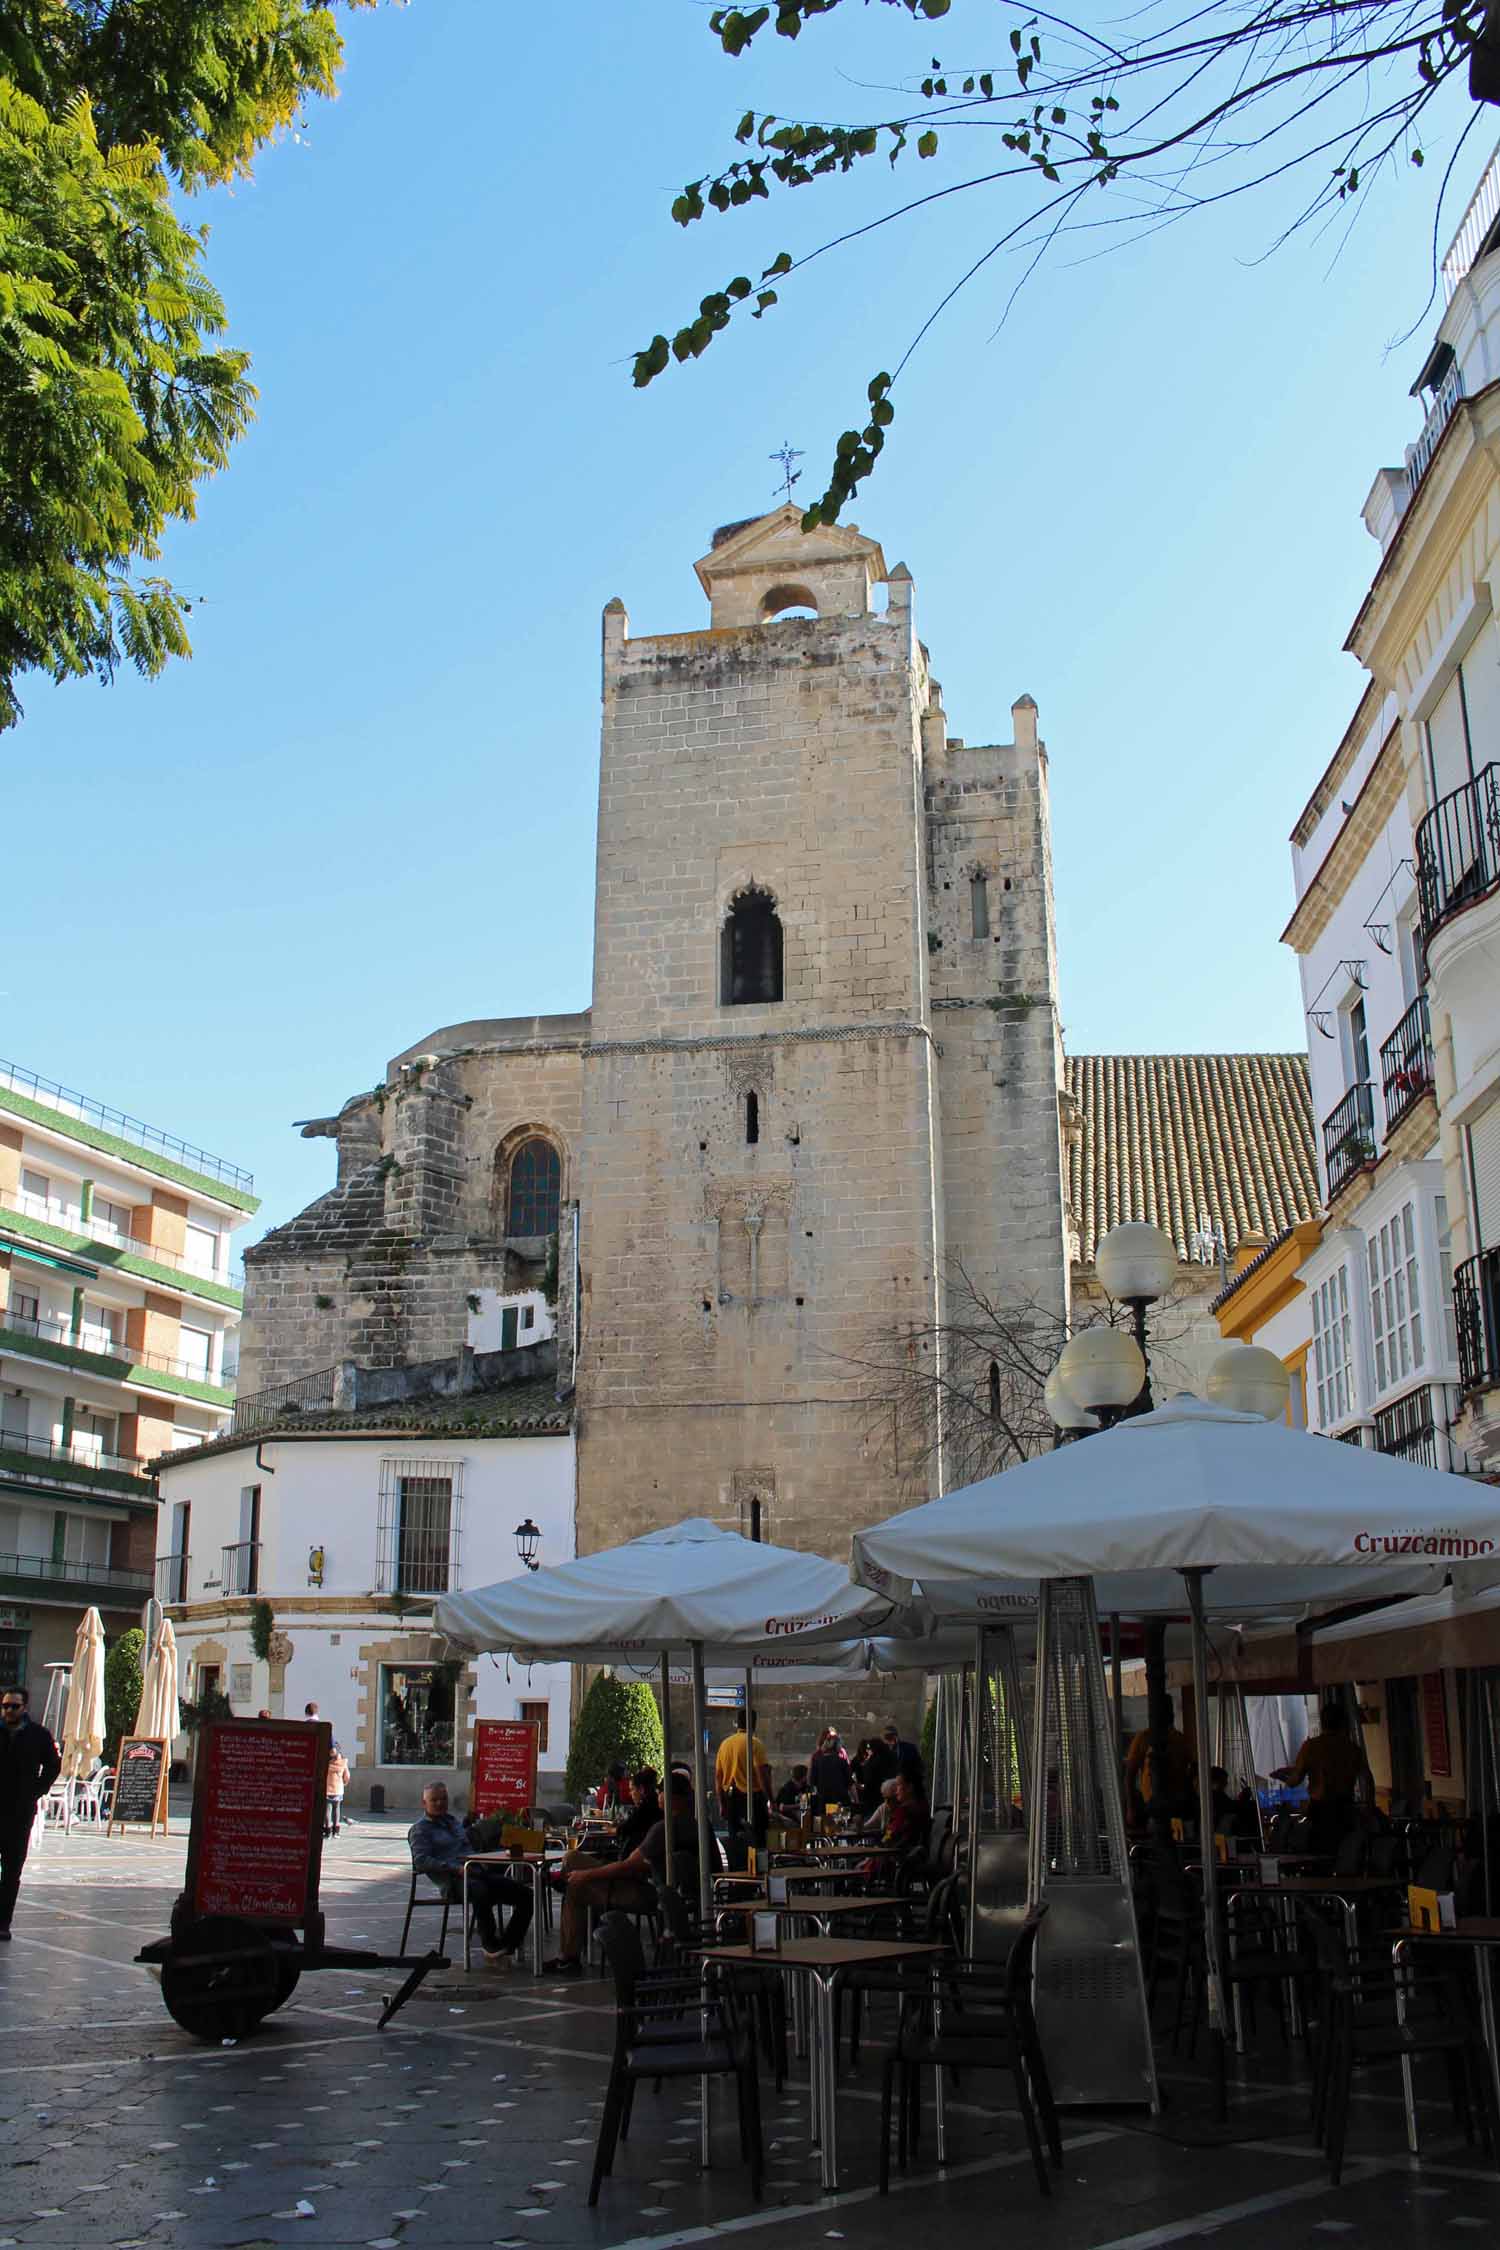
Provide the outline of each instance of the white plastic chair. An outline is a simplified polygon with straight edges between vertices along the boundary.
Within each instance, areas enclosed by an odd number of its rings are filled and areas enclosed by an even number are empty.
[[[70,1831],[73,1818],[72,1783],[60,1777],[52,1783],[42,1803],[43,1817],[48,1825],[62,1827],[65,1833]]]

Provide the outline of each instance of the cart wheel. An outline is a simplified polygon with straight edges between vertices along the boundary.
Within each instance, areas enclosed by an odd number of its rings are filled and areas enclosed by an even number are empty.
[[[273,1964],[276,1983],[276,1994],[271,2004],[271,2012],[285,2005],[297,1988],[301,1971],[299,1958],[295,1949],[285,1943],[273,1946]]]
[[[284,1996],[273,1946],[265,1931],[234,1917],[210,1916],[193,1921],[182,1934],[178,1948],[162,1964],[162,1997],[173,2020],[194,2036],[207,2042],[246,2037]]]

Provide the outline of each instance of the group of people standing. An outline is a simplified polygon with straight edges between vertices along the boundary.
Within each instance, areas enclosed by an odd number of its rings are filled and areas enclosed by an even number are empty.
[[[852,1759],[835,1727],[824,1728],[807,1763],[794,1765],[787,1779],[773,1792],[771,1768],[752,1711],[748,1728],[741,1726],[720,1744],[715,1763],[715,1790],[732,1866],[743,1866],[748,1845],[765,1847],[772,1805],[783,1816],[799,1819],[808,1812],[821,1814],[829,1805],[851,1811],[867,1824],[889,1825],[898,1780],[902,1802],[913,1809],[926,1806],[924,1766],[918,1746],[904,1739],[894,1722],[881,1735],[862,1739]]]

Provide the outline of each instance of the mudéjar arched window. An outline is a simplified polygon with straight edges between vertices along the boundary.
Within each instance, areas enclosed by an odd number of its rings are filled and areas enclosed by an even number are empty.
[[[783,932],[771,896],[753,887],[739,894],[732,902],[721,935],[721,1005],[779,1003],[783,997]]]
[[[536,1135],[521,1142],[511,1157],[508,1179],[506,1232],[509,1237],[544,1237],[559,1231],[561,1172],[559,1154],[550,1142]]]

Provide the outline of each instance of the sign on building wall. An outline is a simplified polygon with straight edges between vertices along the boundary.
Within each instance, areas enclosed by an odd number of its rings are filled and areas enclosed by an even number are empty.
[[[474,1816],[524,1811],[535,1802],[538,1752],[538,1729],[535,1721],[478,1719],[474,1724],[474,1745],[469,1810]]]
[[[195,1915],[225,1915],[290,1926],[304,1925],[316,1913],[331,1728],[327,1722],[228,1720],[211,1723],[199,1735],[185,1890]]]

